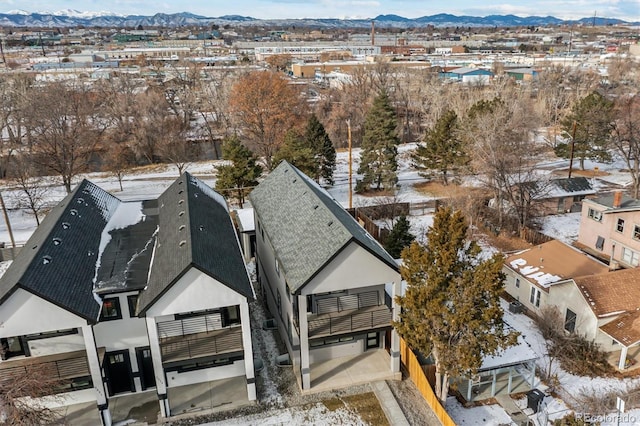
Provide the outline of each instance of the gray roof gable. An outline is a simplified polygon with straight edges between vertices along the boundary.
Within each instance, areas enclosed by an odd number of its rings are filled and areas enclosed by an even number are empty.
[[[61,202],[51,210],[16,257],[14,261],[0,281],[0,303],[5,301],[16,288],[21,288],[93,322],[97,321],[101,306],[93,295],[94,285],[92,279],[95,273],[101,234],[103,229],[121,202],[115,197],[89,181],[85,180]]]
[[[245,268],[236,233],[224,198],[198,179],[185,172],[158,199],[158,219],[159,227],[147,287],[141,293],[138,305],[138,312],[144,312],[156,301],[181,277],[193,266],[251,300],[255,296]]]
[[[396,262],[326,191],[288,162],[283,161],[249,195],[257,217],[259,226],[267,233],[281,267],[284,271],[290,289],[295,292],[307,283],[329,262],[352,241],[356,242],[382,261],[394,269],[398,269]]]

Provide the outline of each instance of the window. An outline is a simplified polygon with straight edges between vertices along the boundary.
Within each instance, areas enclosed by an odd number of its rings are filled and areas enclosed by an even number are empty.
[[[317,347],[324,346],[341,343],[350,342],[354,340],[354,336],[348,336],[344,337],[333,337],[319,340],[311,341],[310,343],[310,347]]]
[[[617,221],[616,227],[616,231],[622,233],[624,230],[624,223],[625,223],[624,219],[618,218]]]
[[[223,327],[228,327],[232,325],[240,324],[240,317],[239,308],[238,304],[233,306],[230,306],[222,309],[222,315]]]
[[[622,250],[622,260],[626,263],[632,266],[638,266],[640,263],[640,255],[639,253],[624,247]]]
[[[540,306],[540,302],[541,294],[540,290],[535,287],[532,286],[531,289],[530,299],[530,303],[535,306],[538,307]]]
[[[281,299],[280,292],[278,291],[276,291],[277,301],[276,300],[277,304],[278,313],[281,314]]]
[[[577,314],[567,308],[566,313],[564,325],[564,329],[569,332],[572,333],[575,331],[576,321]]]
[[[598,236],[597,239],[595,246],[598,250],[603,250],[605,240],[604,237],[600,236]]]
[[[100,321],[105,321],[121,319],[122,318],[122,314],[120,309],[120,305],[119,298],[115,297],[116,298],[107,298],[103,299],[103,302]]]
[[[633,237],[635,239],[639,239],[640,241],[640,226],[636,225],[634,226]]]
[[[276,258],[275,260],[275,267],[276,273],[277,273],[279,277],[280,275],[280,267],[279,262]]]
[[[602,212],[589,208],[588,211],[588,217],[589,217],[594,220],[600,222],[602,218]]]
[[[515,278],[515,287],[518,288],[520,287],[520,280],[519,278]]]
[[[129,312],[129,316],[132,318],[136,318],[136,312],[138,297],[138,295],[128,295],[127,298]]]

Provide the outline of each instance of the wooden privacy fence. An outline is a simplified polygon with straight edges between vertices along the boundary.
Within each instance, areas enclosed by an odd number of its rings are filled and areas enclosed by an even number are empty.
[[[454,426],[456,425],[439,401],[432,389],[424,369],[420,364],[416,356],[406,343],[404,339],[400,338],[400,344],[401,360],[407,371],[411,379],[427,402],[440,421],[443,426]]]

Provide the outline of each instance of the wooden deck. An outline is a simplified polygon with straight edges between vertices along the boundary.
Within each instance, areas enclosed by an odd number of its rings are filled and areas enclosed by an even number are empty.
[[[308,321],[309,338],[315,338],[348,333],[356,331],[361,331],[391,327],[392,313],[390,309],[385,305],[378,305],[356,309],[309,316]]]
[[[239,326],[208,332],[169,337],[160,339],[160,345],[163,362],[172,362],[208,356],[243,351],[242,328]]]
[[[89,376],[91,375],[85,350],[66,352],[49,355],[30,357],[20,357],[0,362],[0,385],[4,380],[8,380],[18,377],[23,377],[31,372],[38,371],[53,379],[59,379],[64,380]],[[98,348],[98,355],[101,362],[104,357],[105,348]]]

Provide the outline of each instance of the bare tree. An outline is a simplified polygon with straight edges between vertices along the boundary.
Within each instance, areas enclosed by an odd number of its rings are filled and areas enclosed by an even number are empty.
[[[614,119],[611,144],[625,161],[633,182],[633,192],[634,198],[638,198],[640,191],[640,94],[637,93],[633,95],[625,95],[617,98],[614,104]]]
[[[13,156],[11,171],[12,181],[19,190],[19,194],[16,198],[16,203],[19,208],[25,208],[34,216],[37,225],[40,225],[40,217],[46,207],[46,195],[49,191],[49,187],[43,177],[39,175],[34,164],[28,156],[20,155]]]
[[[73,177],[89,169],[89,164],[107,124],[98,113],[101,98],[81,83],[75,83],[71,85],[61,82],[56,82],[38,88],[32,92],[28,118],[33,141],[34,161],[49,171],[59,175],[67,192],[71,192]]]
[[[272,169],[272,157],[284,141],[284,136],[288,130],[302,125],[308,109],[301,97],[298,90],[279,74],[267,71],[256,71],[242,76],[232,88],[230,99],[230,106],[241,130],[241,134],[263,158],[268,169]]]
[[[13,154],[28,142],[28,135],[26,118],[27,108],[29,100],[29,93],[33,88],[33,78],[25,74],[12,74],[10,75],[3,75],[0,79],[0,132],[3,136],[0,140],[0,178],[6,177],[8,168]]]
[[[112,143],[108,148],[106,155],[105,164],[110,173],[118,179],[119,186],[121,191],[123,190],[123,186],[122,182],[124,177],[127,172],[135,163],[135,154],[131,148],[125,143]]]

